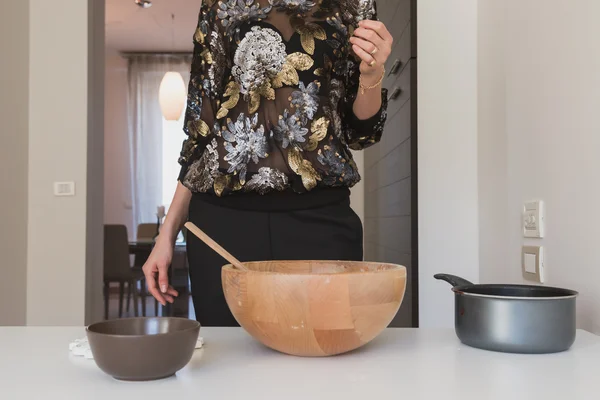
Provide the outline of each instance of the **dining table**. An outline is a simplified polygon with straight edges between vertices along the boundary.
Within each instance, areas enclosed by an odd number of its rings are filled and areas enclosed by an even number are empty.
[[[144,254],[149,255],[155,245],[155,241],[152,239],[140,239],[133,241],[129,241],[129,250],[130,254]],[[186,241],[179,241],[175,243],[174,251],[181,253],[186,253]]]

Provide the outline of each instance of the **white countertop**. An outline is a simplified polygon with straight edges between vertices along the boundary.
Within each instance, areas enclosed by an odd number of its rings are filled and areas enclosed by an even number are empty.
[[[600,398],[600,337],[579,330],[577,340],[571,351],[552,355],[520,355],[496,353],[474,349],[460,344],[452,330],[389,329],[368,345],[350,354],[328,358],[299,358],[283,355],[263,347],[238,328],[202,328],[201,335],[206,341],[205,348],[196,352],[190,364],[174,377],[160,381],[137,383],[116,381],[99,370],[93,361],[69,355],[68,345],[72,340],[86,336],[83,328],[0,327],[0,398],[4,400],[57,398],[66,399],[154,399],[299,400],[338,399],[349,400],[402,399],[413,400],[456,399],[465,400],[574,399],[591,400]]]

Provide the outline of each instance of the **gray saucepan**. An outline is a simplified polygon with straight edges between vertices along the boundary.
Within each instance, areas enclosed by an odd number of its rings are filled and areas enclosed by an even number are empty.
[[[568,350],[574,342],[576,335],[576,291],[566,289],[542,286],[495,284],[474,284],[462,278],[447,274],[436,274],[435,278],[450,283],[455,296],[455,330],[458,337],[464,344],[477,348],[501,352],[534,354],[553,353]]]

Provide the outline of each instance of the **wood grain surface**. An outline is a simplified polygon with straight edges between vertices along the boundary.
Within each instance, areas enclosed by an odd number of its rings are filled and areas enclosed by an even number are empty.
[[[295,356],[328,356],[344,353],[358,348],[372,340],[387,327],[398,311],[403,299],[406,285],[406,268],[400,265],[367,262],[327,261],[270,261],[243,263],[249,270],[244,272],[229,265],[222,268],[223,288],[228,305],[239,324],[256,339],[272,349]]]

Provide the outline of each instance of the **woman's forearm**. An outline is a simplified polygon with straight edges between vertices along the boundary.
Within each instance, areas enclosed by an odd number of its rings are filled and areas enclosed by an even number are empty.
[[[358,119],[365,120],[374,116],[380,109],[382,104],[381,83],[371,89],[365,90],[363,94],[362,91],[359,87],[357,96],[353,106],[353,110],[355,115]],[[378,72],[364,76],[361,79],[366,87],[369,87],[376,84],[380,79],[381,74],[384,74],[382,69]]]
[[[179,182],[178,183],[177,188],[172,201],[167,215],[160,231],[160,237],[173,242],[176,240],[177,236],[185,223],[187,219],[189,206],[192,194],[188,189]]]
[[[382,22],[375,20],[363,19],[359,23],[349,40],[352,45],[352,50],[361,60],[360,67],[360,80],[359,84],[364,91],[359,88],[358,94],[353,106],[353,110],[356,117],[360,120],[366,120],[375,115],[380,109],[382,104],[381,81],[383,80],[385,71],[384,68],[386,62],[391,53],[393,38],[389,31]]]

